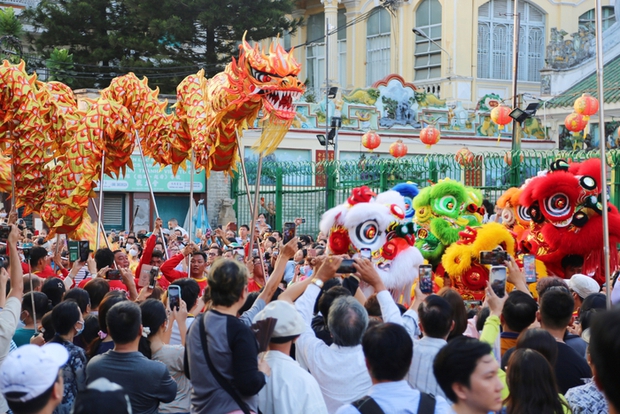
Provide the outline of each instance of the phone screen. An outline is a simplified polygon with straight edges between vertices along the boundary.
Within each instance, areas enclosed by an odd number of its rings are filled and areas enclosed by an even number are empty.
[[[502,297],[505,295],[506,281],[506,275],[507,275],[505,266],[491,266],[490,276],[491,286],[494,291],[498,297]]]
[[[285,223],[284,222],[283,233],[283,243],[285,244],[295,237],[295,232],[296,228],[295,223],[289,222]]]
[[[168,287],[168,297],[169,307],[171,310],[176,308],[177,310],[179,309],[181,292],[180,291],[180,286],[179,286],[172,285]]]
[[[370,260],[372,258],[371,249],[367,248],[362,248],[361,250],[360,248],[360,253],[361,257],[365,258]]]
[[[151,268],[149,276],[149,288],[154,288],[155,286],[156,280],[159,274],[159,267],[154,266],[154,267]]]
[[[432,266],[430,265],[419,265],[419,275],[420,291],[425,294],[431,294],[433,291],[433,287]]]
[[[526,278],[526,283],[536,283],[537,281],[536,269],[535,256],[530,254],[523,255],[523,270],[525,274]]]

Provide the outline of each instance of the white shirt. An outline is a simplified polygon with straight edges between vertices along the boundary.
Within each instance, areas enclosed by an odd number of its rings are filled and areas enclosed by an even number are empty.
[[[311,327],[312,314],[315,301],[321,289],[317,286],[311,283],[304,293],[296,302],[296,307],[306,323],[306,331],[301,335],[296,343],[296,357],[302,367],[306,368],[317,381],[320,387],[329,413],[335,413],[339,407],[357,400],[366,395],[372,384],[366,367],[365,360],[361,344],[353,347],[342,347],[335,344],[328,346],[321,340],[316,337]],[[377,298],[380,304],[384,321],[402,324],[401,315],[388,290],[377,293]]]
[[[420,400],[420,392],[411,388],[403,379],[402,381],[380,383],[373,385],[368,394],[374,399],[382,410],[387,414],[417,414]],[[435,414],[452,414],[453,410],[447,401],[441,397],[436,397]],[[347,405],[340,408],[336,414],[359,414],[359,411],[351,405]]]
[[[174,321],[169,344],[172,345],[182,345],[181,342],[181,337],[179,328],[177,323],[175,319]],[[190,327],[195,318],[189,315],[186,319],[186,328],[188,331]]]
[[[433,363],[436,355],[447,343],[444,339],[427,337],[426,336],[419,340],[414,342],[413,358],[407,379],[410,386],[423,392],[444,398],[447,398],[437,382],[433,370]]]
[[[265,359],[271,370],[271,375],[267,377],[266,385],[260,391],[258,395],[258,403],[261,413],[266,414],[299,413],[318,414],[327,414],[327,409],[317,381],[295,361],[289,356],[281,352],[272,350],[267,353]]]
[[[21,311],[21,301],[15,297],[9,297],[6,301],[5,307],[0,310],[0,366],[8,354],[10,349],[12,338],[17,328]],[[4,413],[8,411],[9,408],[2,394],[0,392],[0,413]]]

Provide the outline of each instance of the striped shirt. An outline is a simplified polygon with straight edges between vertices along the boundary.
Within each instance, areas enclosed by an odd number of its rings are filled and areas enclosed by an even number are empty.
[[[444,339],[438,338],[433,338],[425,336],[421,339],[414,342],[413,357],[412,362],[407,379],[408,383],[414,388],[423,392],[437,396],[440,396],[447,399],[437,382],[433,372],[433,363],[436,355],[447,343]]]

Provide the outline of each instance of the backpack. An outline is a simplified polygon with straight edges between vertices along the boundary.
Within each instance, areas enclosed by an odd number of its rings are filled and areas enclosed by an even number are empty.
[[[362,414],[385,414],[373,398],[369,396],[366,396],[352,403],[353,406]],[[420,392],[420,399],[417,414],[434,414],[436,402],[436,399],[434,395]]]

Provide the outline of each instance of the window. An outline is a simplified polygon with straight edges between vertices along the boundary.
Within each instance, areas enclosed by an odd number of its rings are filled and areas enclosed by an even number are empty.
[[[478,77],[482,78],[512,80],[513,19],[512,15],[514,3],[510,0],[492,0],[479,7],[478,28]],[[540,81],[540,70],[544,65],[545,42],[545,16],[543,12],[530,3],[520,1],[519,6],[520,19],[518,79],[522,81],[529,81],[536,82]]]
[[[124,195],[105,193],[103,199],[103,225],[106,230],[117,229],[115,230],[123,229],[125,224],[125,216],[124,218],[125,206],[124,202],[125,198]]]
[[[325,19],[324,12],[308,16],[307,31],[306,63],[307,81],[306,85],[309,90],[314,93],[317,98],[321,95],[321,88],[325,82]]]
[[[390,38],[391,26],[390,15],[387,10],[381,8],[375,10],[368,19],[367,26],[367,36],[366,83],[369,87],[376,81],[386,77],[390,72],[390,62],[391,58],[390,53]]]
[[[602,11],[603,16],[602,23],[602,27],[604,31],[611,26],[616,22],[616,18],[614,12],[614,6],[603,6]],[[583,14],[579,18],[579,25],[588,26],[594,28],[595,24],[595,9],[591,9]]]
[[[338,68],[339,72],[338,77],[338,82],[341,88],[346,88],[347,84],[346,71],[346,34],[347,36],[346,22],[345,9],[338,9],[338,32],[337,36],[338,64]]]
[[[423,36],[415,35],[415,80],[421,80],[441,77],[441,51],[438,46]],[[416,12],[415,21],[415,26],[439,45],[441,44],[441,23],[442,7],[438,0],[424,0],[420,4]]]

